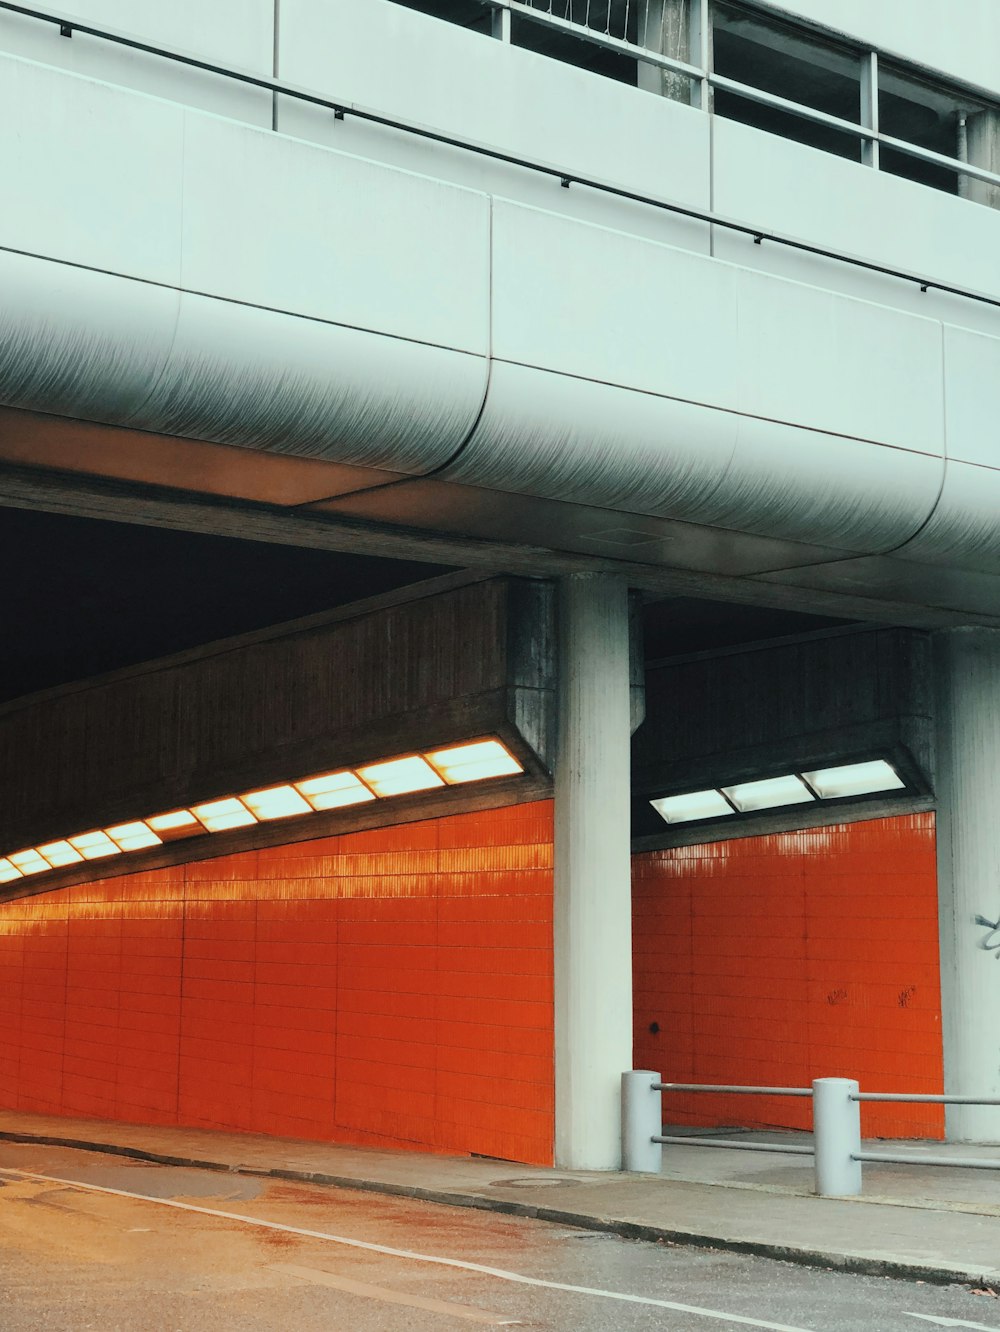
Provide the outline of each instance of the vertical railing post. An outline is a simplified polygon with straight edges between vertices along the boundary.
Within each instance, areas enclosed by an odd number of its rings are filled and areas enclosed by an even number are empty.
[[[856,1098],[859,1088],[857,1081],[835,1078],[821,1078],[813,1081],[813,1104],[815,1191],[819,1196],[856,1196],[862,1192],[861,1163],[855,1157],[861,1151],[860,1105]]]
[[[629,1172],[658,1174],[662,1166],[662,1145],[651,1140],[662,1133],[662,1094],[658,1088],[661,1074],[646,1070],[631,1070],[623,1073],[621,1082],[622,1100],[622,1170]]]

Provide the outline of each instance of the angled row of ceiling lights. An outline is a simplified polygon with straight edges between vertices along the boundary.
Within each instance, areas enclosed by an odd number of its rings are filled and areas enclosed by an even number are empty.
[[[877,793],[905,788],[906,784],[892,766],[883,759],[778,776],[713,789],[690,792],[652,800],[651,804],[668,824],[714,819],[775,808]]]
[[[523,767],[499,740],[488,738],[438,750],[400,756],[353,769],[338,770],[177,809],[22,850],[0,858],[0,884],[59,868],[155,846],[170,841],[407,794],[523,773]]]

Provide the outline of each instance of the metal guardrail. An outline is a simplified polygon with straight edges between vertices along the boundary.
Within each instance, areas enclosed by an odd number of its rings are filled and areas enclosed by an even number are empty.
[[[335,119],[353,118],[554,178],[562,187],[581,186],[611,196],[751,237],[757,245],[767,242],[916,285],[921,292],[937,291],[1000,309],[1000,298],[974,289],[952,285],[909,270],[892,268],[850,253],[814,245],[800,239],[733,219],[709,210],[696,209],[613,185],[609,182],[571,172],[553,164],[508,153],[492,147],[414,123],[386,116],[357,104],[330,97],[280,79],[210,61],[185,52],[149,43],[129,34],[83,22],[77,17],[8,0],[0,0],[0,9],[58,27],[63,38],[79,33],[295,100],[331,111]],[[506,0],[486,0],[503,8]],[[918,150],[917,155],[926,158],[925,150]]]
[[[683,1145],[814,1157],[815,1193],[830,1197],[856,1196],[862,1192],[862,1162],[943,1166],[956,1168],[1000,1170],[1000,1159],[922,1155],[862,1150],[859,1106],[864,1102],[955,1105],[1000,1106],[1000,1098],[939,1094],[862,1093],[855,1080],[835,1078],[815,1079],[809,1088],[708,1084],[663,1083],[657,1073],[645,1069],[622,1073],[622,1169],[639,1173],[659,1173],[662,1167],[662,1145]],[[752,1143],[723,1139],[700,1139],[662,1133],[662,1094],[668,1092],[807,1097],[813,1102],[813,1146]]]

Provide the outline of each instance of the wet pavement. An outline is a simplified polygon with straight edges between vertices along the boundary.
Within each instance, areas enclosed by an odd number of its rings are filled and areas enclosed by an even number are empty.
[[[146,1163],[60,1147],[2,1142],[0,1149],[0,1327],[9,1332],[289,1332],[435,1332],[454,1326],[521,1326],[563,1332],[689,1332],[744,1326],[793,1332],[898,1332],[941,1326],[1000,1329],[1000,1300],[957,1286],[922,1284],[798,1266],[756,1257],[665,1243],[647,1243],[546,1222],[332,1187]]]
[[[922,1154],[969,1155],[970,1148],[906,1143],[913,1166],[866,1165],[864,1195],[858,1199],[820,1199],[812,1195],[809,1162],[800,1158],[687,1145],[666,1148],[663,1176],[557,1171],[495,1160],[339,1146],[244,1134],[67,1119],[0,1111],[0,1134],[104,1145],[90,1156],[93,1169],[152,1169],[150,1162],[107,1154],[126,1152],[189,1169],[215,1164],[223,1177],[206,1197],[254,1200],[241,1191],[267,1177],[347,1186],[354,1190],[528,1217],[613,1235],[711,1247],[863,1273],[1000,1288],[1000,1172],[930,1167],[919,1163]],[[1000,1148],[975,1148],[975,1154],[1000,1157]],[[768,1135],[747,1133],[746,1140],[768,1140]],[[771,1135],[783,1143],[795,1135]]]

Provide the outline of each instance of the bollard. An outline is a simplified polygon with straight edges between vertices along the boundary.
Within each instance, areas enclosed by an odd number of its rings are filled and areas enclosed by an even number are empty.
[[[646,1070],[634,1070],[622,1073],[621,1084],[622,1108],[622,1170],[630,1172],[659,1174],[662,1166],[662,1145],[651,1140],[662,1133],[662,1093],[653,1087],[661,1081],[660,1074]]]
[[[860,1104],[850,1098],[860,1090],[856,1081],[836,1078],[821,1078],[813,1081],[813,1104],[815,1191],[819,1196],[856,1196],[862,1192],[862,1177],[861,1162],[853,1158],[861,1151]]]

